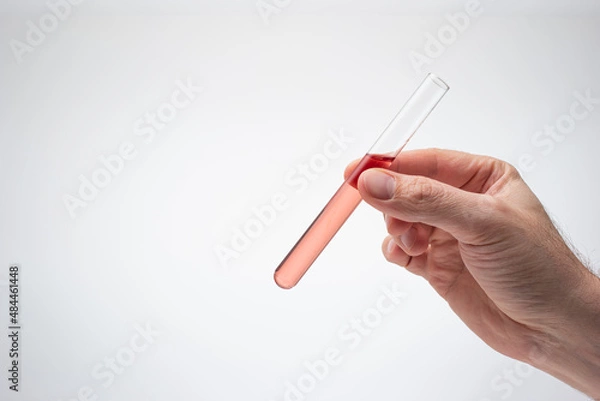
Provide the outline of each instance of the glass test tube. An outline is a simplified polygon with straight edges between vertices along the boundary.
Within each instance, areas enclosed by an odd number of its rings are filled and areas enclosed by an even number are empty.
[[[345,181],[274,272],[274,278],[277,285],[285,289],[290,289],[296,285],[361,201],[361,197],[357,189],[358,176],[365,170],[371,168],[388,168],[395,158],[450,88],[444,81],[433,74],[429,74],[393,119],[351,174]]]

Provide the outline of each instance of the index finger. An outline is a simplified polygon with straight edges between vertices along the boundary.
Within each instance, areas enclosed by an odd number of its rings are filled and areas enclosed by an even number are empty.
[[[495,182],[512,168],[509,164],[491,157],[476,155],[458,151],[437,149],[421,149],[401,152],[388,169],[404,174],[424,176],[470,192],[484,192]],[[345,179],[353,172],[360,160],[355,160],[349,164],[344,173]]]

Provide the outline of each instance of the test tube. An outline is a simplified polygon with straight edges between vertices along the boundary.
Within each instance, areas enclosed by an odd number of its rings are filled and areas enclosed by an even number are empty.
[[[357,188],[358,177],[365,170],[371,168],[388,168],[410,139],[450,88],[442,79],[432,74],[428,74],[422,83],[399,111],[350,175],[341,186],[277,268],[274,274],[275,284],[284,289],[291,289],[297,284],[362,200]]]

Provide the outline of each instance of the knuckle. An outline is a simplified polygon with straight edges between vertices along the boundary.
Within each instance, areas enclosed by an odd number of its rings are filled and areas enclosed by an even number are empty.
[[[514,165],[504,162],[503,163],[506,176],[511,180],[520,180],[521,176],[518,170]]]
[[[428,203],[442,195],[439,186],[435,185],[432,180],[423,178],[415,178],[409,182],[405,190],[404,196],[413,203],[418,204]]]
[[[508,203],[502,200],[489,196],[485,196],[478,197],[478,201],[473,208],[477,210],[477,216],[469,216],[465,220],[468,224],[469,228],[475,233],[479,233],[479,242],[491,242],[495,241],[499,238],[510,236],[514,228],[515,212],[514,208]]]
[[[387,232],[391,235],[400,235],[405,232],[409,228],[411,224],[394,218],[386,215],[385,221]]]

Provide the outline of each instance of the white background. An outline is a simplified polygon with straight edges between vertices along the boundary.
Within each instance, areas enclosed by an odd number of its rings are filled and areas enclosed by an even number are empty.
[[[495,353],[474,336],[423,281],[384,261],[379,248],[386,232],[380,214],[362,204],[295,290],[283,291],[273,284],[271,273],[340,183],[345,164],[362,155],[425,75],[411,65],[410,52],[425,53],[426,36],[449,24],[443,15],[465,10],[464,1],[437,1],[422,5],[388,1],[291,1],[265,22],[254,1],[134,3],[84,1],[19,62],[11,48],[11,39],[25,42],[29,19],[36,24],[50,9],[42,2],[3,1],[0,19],[0,280],[6,280],[10,263],[22,265],[21,392],[17,395],[7,390],[8,341],[0,336],[1,400],[72,400],[81,388],[90,387],[98,400],[285,400],[286,380],[295,383],[307,372],[304,363],[323,358],[329,347],[341,351],[341,361],[300,400],[586,400],[584,396],[537,370],[511,383],[504,375],[525,368]],[[560,227],[592,265],[598,266],[598,193],[600,105],[546,155],[531,142],[535,133],[568,113],[576,92],[600,98],[600,6],[595,1],[544,1],[496,2],[481,0],[482,13],[426,67],[447,81],[452,89],[412,142],[410,148],[439,147],[491,155],[517,164],[522,154],[531,154],[537,165],[523,175]],[[101,166],[98,157],[116,154],[122,142],[133,142],[138,154],[72,219],[62,200],[65,194],[77,196],[80,174],[90,178]],[[221,264],[214,251],[219,246],[230,247],[233,233],[253,218],[253,208],[269,203],[275,193],[285,193],[288,207],[234,260]],[[136,120],[169,100],[179,81],[190,81],[205,89],[147,144],[134,130]],[[119,353],[136,335],[136,326],[150,324],[158,333],[153,343],[106,388],[92,374],[93,368]],[[362,318],[388,287],[396,285],[407,297],[353,348],[339,334],[353,317]],[[354,141],[302,191],[286,182],[285,176],[323,151],[329,133],[342,131]],[[6,287],[0,287],[0,314],[4,323],[8,307]]]

